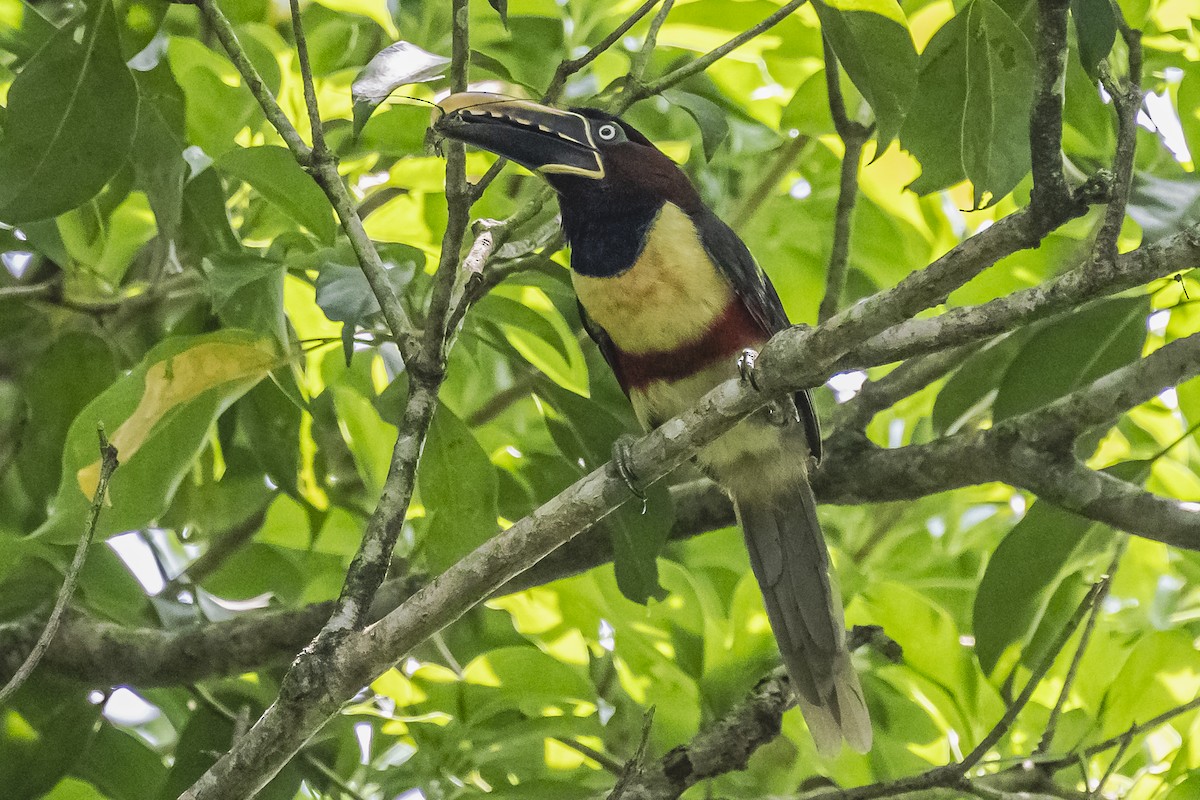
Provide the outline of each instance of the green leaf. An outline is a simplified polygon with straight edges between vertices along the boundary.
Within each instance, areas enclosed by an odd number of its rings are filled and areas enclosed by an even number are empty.
[[[976,654],[985,673],[991,673],[1006,649],[1012,644],[1026,641],[1038,626],[1050,600],[1066,576],[1094,557],[1095,553],[1084,546],[1093,531],[1104,530],[1102,525],[1043,501],[1037,501],[1003,539],[990,558],[976,594],[973,611],[973,626]],[[1121,479],[1142,483],[1149,473],[1150,463],[1137,461],[1122,463],[1107,471]]]
[[[421,542],[422,551],[431,570],[440,572],[495,534],[497,527],[497,508],[498,481],[495,468],[469,428],[445,406],[440,406],[433,419],[418,470],[420,497],[432,519]]]
[[[321,5],[334,11],[344,14],[355,14],[366,17],[378,24],[390,38],[395,39],[400,35],[393,18],[391,8],[387,0],[317,0]]]
[[[907,187],[918,194],[927,194],[958,183],[966,178],[962,157],[962,139],[963,117],[967,94],[966,53],[967,15],[960,12],[937,31],[921,54],[918,85],[914,101],[900,134],[902,146],[921,162],[922,173]]]
[[[1139,358],[1146,336],[1145,318],[1149,311],[1148,297],[1105,300],[1052,321],[1038,330],[1027,342],[1006,370],[993,405],[993,420],[998,421],[1032,410],[1091,383],[1098,378]]]
[[[991,407],[997,390],[996,375],[1002,375],[1019,352],[1030,332],[1024,329],[989,345],[966,360],[947,381],[936,398],[931,416],[934,431],[942,435],[956,433]]]
[[[119,379],[78,414],[68,432],[63,461],[63,473],[51,516],[39,533],[53,541],[75,541],[98,482],[99,466],[96,425],[102,422],[121,462],[108,488],[111,505],[101,514],[96,540],[118,532],[140,528],[162,513],[208,437],[211,425],[225,408],[258,382],[280,361],[272,341],[243,332],[224,331],[192,337],[168,338],[152,350],[135,369]]]
[[[1009,645],[1023,641],[1034,629],[1051,596],[1061,580],[1064,567],[1080,547],[1093,523],[1077,515],[1040,501],[1034,503],[1023,518],[1011,529],[991,556],[975,597],[973,616],[976,655],[984,672],[990,674]]]
[[[380,305],[361,267],[344,265],[333,261],[325,261],[320,264],[316,290],[316,303],[330,320],[343,322],[342,342],[346,364],[350,363],[354,344],[353,337],[356,330],[369,316],[380,311]],[[397,296],[401,296],[424,261],[424,255],[414,249],[394,244],[390,249],[401,251],[411,251],[413,258],[397,264],[388,262],[386,276],[388,282]],[[330,257],[337,257],[336,253],[329,253]]]
[[[215,253],[202,263],[207,275],[213,310],[227,327],[247,329],[274,337],[282,349],[288,342],[287,326],[283,306],[283,289],[285,266],[278,261],[259,257],[250,252]]]
[[[1194,161],[1200,153],[1200,63],[1189,61],[1183,67],[1184,74],[1178,90],[1176,106],[1189,151],[1193,154]]]
[[[1029,123],[1034,75],[1033,50],[1028,41],[1006,13],[991,0],[972,0],[967,12],[966,71],[968,81],[962,128],[962,155],[964,172],[974,185],[974,203],[976,208],[986,207],[1007,195],[1030,170]]]
[[[578,340],[548,296],[539,287],[503,285],[493,290],[488,300],[489,309],[502,308],[499,312],[492,311],[489,315],[509,343],[523,358],[557,384],[583,397],[589,396],[587,364]]]
[[[286,148],[274,145],[232,149],[215,162],[217,167],[227,174],[245,182],[311,232],[323,243],[330,244],[334,241],[336,226],[329,201],[313,180],[300,167]]]
[[[167,770],[160,755],[148,746],[146,742],[133,733],[105,724],[100,728],[80,762],[73,770],[74,774],[96,786],[111,800],[141,800],[156,795],[165,778]]]
[[[905,17],[898,4],[890,0],[816,0],[813,6],[820,18],[823,32],[839,61],[874,112],[877,126],[878,153],[882,153],[899,133],[913,101],[917,85],[917,55]]]
[[[1117,31],[1117,23],[1111,0],[1070,0],[1070,10],[1076,31],[1081,64],[1090,77],[1097,80],[1099,62],[1107,56],[1113,47]]]
[[[9,88],[5,131],[0,143],[0,220],[13,224],[52,217],[77,206],[96,195],[123,165],[134,140],[138,105],[137,86],[122,57],[112,5],[106,0],[92,2],[81,19],[64,26],[27,64]]]
[[[1116,678],[1104,700],[1103,733],[1105,737],[1117,735],[1140,723],[1193,699],[1200,690],[1200,671],[1192,636],[1186,630],[1154,631],[1138,642]],[[1177,726],[1186,724],[1185,717],[1176,721]]]
[[[674,513],[667,482],[661,481],[643,489],[646,495],[645,504],[633,498],[604,519],[614,551],[614,570],[619,589],[629,600],[644,605],[651,598],[663,599],[667,593],[659,581],[657,558],[670,534]],[[620,420],[595,402],[561,390],[548,391],[549,404],[543,402],[541,409],[546,425],[559,448],[568,461],[577,466],[579,477],[611,459],[613,442],[626,431]]]
[[[717,149],[729,134],[728,112],[709,99],[692,93],[676,90],[669,90],[663,95],[669,102],[682,108],[695,120],[700,130],[705,159],[711,161]]]
[[[138,131],[131,157],[138,183],[145,192],[153,209],[159,234],[168,241],[174,239],[182,217],[183,192],[188,170],[183,154],[188,145],[185,140],[186,120],[183,93],[164,60],[151,70],[135,73],[140,98]]]
[[[491,6],[497,13],[504,27],[507,29],[508,25],[508,0],[487,0]]]
[[[1176,232],[1181,228],[1200,220],[1200,181],[1193,175],[1178,179],[1165,178],[1146,172],[1139,171],[1134,174],[1127,210],[1130,217],[1142,227],[1144,244],[1152,244]]]
[[[112,350],[105,341],[89,333],[68,331],[50,345],[40,356],[40,367],[24,377],[22,384],[29,415],[18,462],[23,485],[38,505],[43,505],[54,493],[60,481],[63,449],[71,422],[85,406],[111,384],[117,375]]]

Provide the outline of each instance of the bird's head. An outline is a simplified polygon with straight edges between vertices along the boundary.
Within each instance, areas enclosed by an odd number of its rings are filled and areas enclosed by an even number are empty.
[[[679,167],[630,124],[602,110],[587,108],[560,109],[527,100],[513,99],[484,93],[466,92],[449,96],[438,104],[443,112],[434,125],[434,132],[501,155],[544,177],[559,194],[565,217],[576,209],[591,214],[603,211],[660,205],[666,200],[686,208],[700,202],[694,188]]]

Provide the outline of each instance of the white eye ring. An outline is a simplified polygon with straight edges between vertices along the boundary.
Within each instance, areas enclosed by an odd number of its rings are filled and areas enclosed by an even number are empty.
[[[605,141],[613,141],[617,136],[617,129],[615,125],[611,123],[605,123],[598,127],[597,133],[600,138]]]

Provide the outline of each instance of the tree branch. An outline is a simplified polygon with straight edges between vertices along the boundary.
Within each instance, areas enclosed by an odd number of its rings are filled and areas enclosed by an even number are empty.
[[[1185,265],[1200,264],[1200,226],[1192,226],[1157,242],[1122,255],[1113,263],[1090,262],[1043,284],[980,305],[953,309],[932,318],[907,320],[856,348],[840,363],[843,370],[877,365],[963,344],[1009,331],[1034,320],[1050,317],[1078,306],[1089,300],[1114,294],[1178,272]]]
[[[1117,15],[1119,28],[1128,51],[1127,61],[1128,73],[1124,80],[1117,80],[1110,73],[1107,62],[1100,63],[1101,81],[1112,98],[1118,124],[1116,149],[1112,167],[1114,178],[1113,196],[1106,209],[1104,219],[1096,238],[1093,254],[1094,260],[1109,264],[1118,257],[1117,243],[1126,215],[1126,208],[1132,182],[1137,140],[1137,115],[1143,103],[1144,98],[1141,86],[1142,68],[1141,32],[1129,27],[1118,4],[1113,3],[1113,13]]]

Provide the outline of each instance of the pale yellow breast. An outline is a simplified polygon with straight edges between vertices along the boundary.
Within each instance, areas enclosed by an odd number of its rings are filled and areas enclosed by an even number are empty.
[[[619,349],[631,354],[669,350],[697,340],[723,312],[732,296],[732,287],[710,260],[689,218],[679,207],[669,203],[664,205],[651,229],[641,255],[631,269],[615,277],[591,277],[572,272],[574,288],[581,303],[591,318],[606,330]]]

